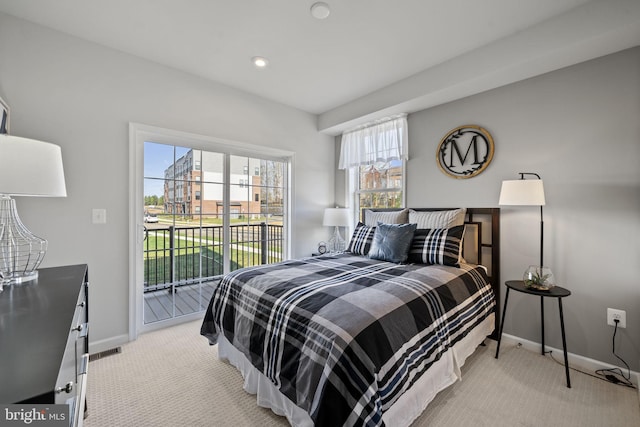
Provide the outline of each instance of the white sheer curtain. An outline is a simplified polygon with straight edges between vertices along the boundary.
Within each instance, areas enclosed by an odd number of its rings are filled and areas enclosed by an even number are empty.
[[[339,165],[339,169],[346,169],[357,166],[373,164],[377,162],[388,162],[394,160],[407,160],[407,142],[408,136],[406,114],[403,114],[348,132],[343,132]]]

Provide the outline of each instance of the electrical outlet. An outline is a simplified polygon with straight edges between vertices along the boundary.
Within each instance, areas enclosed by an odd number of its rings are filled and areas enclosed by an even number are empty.
[[[607,308],[607,324],[611,326],[615,326],[615,320],[618,320],[618,328],[626,328],[626,311],[617,309]]]

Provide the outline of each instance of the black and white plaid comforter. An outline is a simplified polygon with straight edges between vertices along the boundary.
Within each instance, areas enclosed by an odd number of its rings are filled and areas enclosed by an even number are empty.
[[[226,276],[215,291],[200,332],[213,343],[221,333],[291,401],[308,412],[317,426],[359,425],[374,426],[383,425],[382,413],[447,350],[490,314],[494,308],[494,296],[483,268],[467,265],[458,268],[438,265],[402,265],[374,260],[350,254],[321,256],[238,270]]]

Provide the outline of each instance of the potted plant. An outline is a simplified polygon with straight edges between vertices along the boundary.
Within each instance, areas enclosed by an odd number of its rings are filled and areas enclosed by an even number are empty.
[[[524,283],[525,287],[540,290],[548,290],[555,286],[555,278],[550,268],[546,267],[538,266],[531,265],[525,272],[523,278]]]

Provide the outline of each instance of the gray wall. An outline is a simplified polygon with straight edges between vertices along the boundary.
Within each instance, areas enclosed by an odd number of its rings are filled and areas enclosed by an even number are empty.
[[[608,363],[619,364],[611,352],[612,327],[606,325],[606,307],[627,310],[627,329],[617,331],[617,352],[637,371],[639,367],[640,351],[640,243],[640,48],[635,48],[409,115],[410,158],[407,171],[407,206],[466,206],[497,207],[501,180],[518,178],[517,172],[538,172],[544,180],[547,203],[545,207],[545,262],[553,269],[559,284],[571,290],[573,294],[563,302],[569,352]],[[489,129],[495,141],[494,160],[484,172],[475,178],[458,180],[444,176],[435,163],[436,148],[442,137],[451,129],[464,124],[477,124]],[[520,279],[526,267],[539,262],[539,209],[534,207],[504,207],[502,211],[502,280]],[[539,303],[534,297],[511,293],[504,332],[539,343]],[[547,343],[561,349],[557,304],[552,301],[546,304]]]
[[[102,343],[120,339],[128,335],[129,267],[129,121],[295,152],[294,169],[293,256],[310,255],[318,241],[326,239],[327,230],[321,226],[323,209],[334,203],[334,151],[333,138],[317,133],[315,116],[183,73],[5,15],[0,13],[0,94],[11,107],[11,134],[57,143],[62,147],[68,194],[68,198],[54,199],[19,198],[17,204],[22,220],[34,233],[49,240],[49,249],[42,267],[81,263],[88,263],[91,281],[90,310],[92,352]],[[91,224],[91,208],[106,208],[108,222],[102,226]]]

